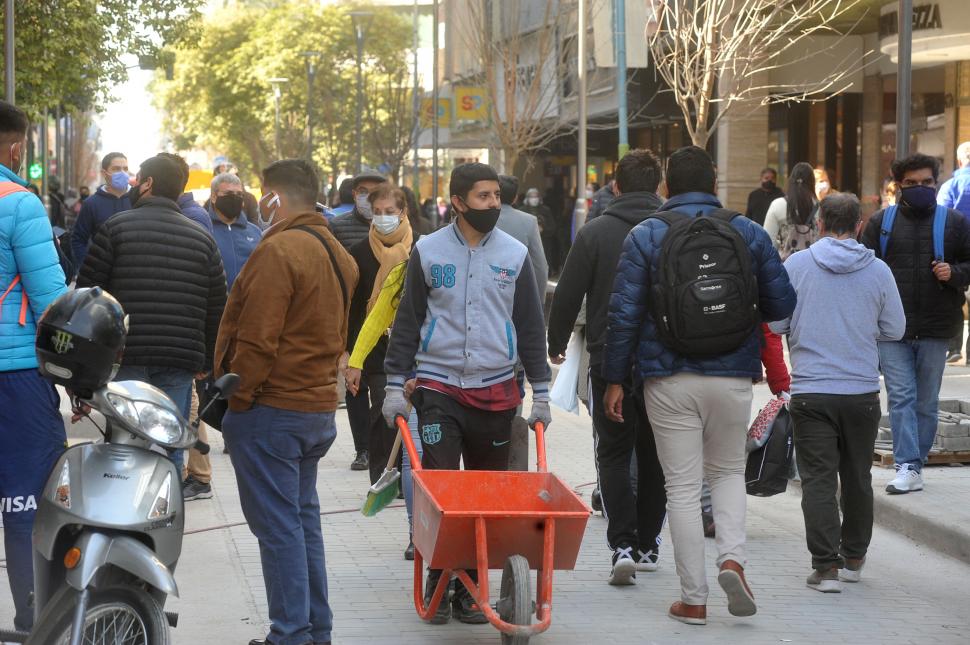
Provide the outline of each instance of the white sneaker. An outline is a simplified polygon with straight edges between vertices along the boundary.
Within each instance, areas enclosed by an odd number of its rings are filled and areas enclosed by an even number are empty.
[[[613,557],[613,566],[609,581],[609,584],[615,586],[626,586],[635,584],[637,566],[632,556],[633,547],[619,547],[615,549]]]
[[[918,491],[923,489],[923,481],[921,473],[915,470],[908,464],[903,464],[898,469],[895,478],[886,486],[886,492],[892,494],[903,494],[914,491]]]
[[[652,550],[644,551],[637,548],[637,553],[636,570],[642,572],[653,572],[657,571],[659,567],[658,562],[659,557],[657,553]]]

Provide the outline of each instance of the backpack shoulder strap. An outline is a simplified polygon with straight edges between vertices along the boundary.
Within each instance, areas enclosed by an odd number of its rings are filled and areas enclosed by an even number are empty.
[[[664,222],[669,226],[673,226],[676,222],[681,221],[689,217],[685,214],[674,211],[657,211],[650,215],[647,219],[657,219]]]
[[[890,205],[884,210],[880,230],[880,235],[879,242],[881,254],[881,259],[885,260],[889,241],[893,228],[898,206],[894,205]]]
[[[0,181],[0,198],[6,197],[6,196],[20,192],[28,192],[26,188],[12,181]]]
[[[948,216],[948,208],[942,205],[937,205],[934,217],[933,230],[933,237],[934,259],[940,262],[944,261],[944,242],[946,221]]]
[[[326,250],[339,283],[344,301],[345,308],[349,305],[350,301],[345,281],[342,272],[339,267],[332,249],[323,236],[321,235],[311,227],[307,225],[301,225],[293,228],[306,232],[317,238]]]
[[[721,208],[716,208],[709,212],[706,216],[720,220],[726,223],[730,223],[737,217],[741,216],[741,213],[727,209]]]

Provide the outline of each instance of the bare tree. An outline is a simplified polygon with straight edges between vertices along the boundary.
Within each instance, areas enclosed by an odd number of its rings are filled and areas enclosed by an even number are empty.
[[[808,63],[816,52],[805,54],[805,47],[816,35],[846,37],[847,14],[857,8],[860,0],[647,0],[653,10],[646,27],[646,36],[655,68],[670,88],[684,116],[693,144],[704,147],[722,119],[734,108],[744,104],[821,100],[846,90],[851,85],[850,76],[861,68],[862,60],[846,60],[804,84],[772,84],[767,80],[771,72]]]
[[[388,175],[396,180],[400,180],[399,171],[413,145],[416,132],[416,117],[413,106],[414,90],[407,65],[396,65],[389,69],[378,69],[369,75],[364,84],[368,89],[368,99],[365,103],[364,121],[371,145],[378,158],[384,161],[390,168]]]
[[[456,32],[478,72],[465,80],[469,83],[483,86],[489,103],[490,121],[488,125],[504,155],[506,171],[513,172],[520,158],[525,157],[527,164],[532,162],[533,153],[576,127],[562,118],[560,107],[560,82],[567,74],[567,62],[560,54],[560,40],[566,31],[569,14],[561,10],[562,0],[504,0],[500,3],[482,0],[467,0],[462,2]]]

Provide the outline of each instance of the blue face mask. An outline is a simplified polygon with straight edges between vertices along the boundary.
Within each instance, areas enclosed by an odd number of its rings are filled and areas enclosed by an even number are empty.
[[[111,174],[110,185],[114,190],[120,191],[129,187],[129,176],[127,172],[121,171]]]
[[[902,200],[910,207],[918,211],[927,211],[936,206],[936,196],[937,192],[935,188],[928,186],[918,185],[916,186],[902,188]]]

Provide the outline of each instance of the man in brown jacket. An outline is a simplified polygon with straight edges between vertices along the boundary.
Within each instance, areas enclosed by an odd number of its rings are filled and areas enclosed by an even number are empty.
[[[355,262],[332,235],[325,219],[314,210],[319,182],[313,168],[303,160],[281,160],[263,170],[263,197],[260,201],[261,218],[272,223],[237,278],[223,316],[216,348],[216,375],[231,371],[241,375],[241,384],[222,423],[237,479],[242,508],[250,529],[258,539],[271,623],[269,636],[251,641],[249,645],[317,645],[331,642],[332,613],[328,601],[326,569],[316,486],[318,463],[337,437],[334,418],[337,405],[336,374],[337,361],[345,348],[350,299],[359,277]]]

